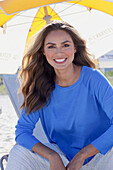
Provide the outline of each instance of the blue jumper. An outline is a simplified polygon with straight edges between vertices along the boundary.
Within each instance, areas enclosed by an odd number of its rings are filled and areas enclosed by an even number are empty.
[[[48,106],[46,105],[41,109],[26,116],[26,112],[22,113],[17,124],[16,129],[16,142],[21,145],[31,150],[36,143],[41,142],[32,135],[35,125],[40,117],[43,128],[48,139],[52,143],[56,143],[65,154],[70,162],[76,153],[89,144],[91,144],[99,150],[102,154],[106,154],[109,149],[113,146],[113,89],[108,81],[98,70],[90,68],[86,66],[82,66],[81,74],[77,82],[72,85],[68,87],[62,87],[56,84],[55,83],[55,88],[51,94],[51,102]],[[90,161],[93,157],[86,159],[84,164]]]

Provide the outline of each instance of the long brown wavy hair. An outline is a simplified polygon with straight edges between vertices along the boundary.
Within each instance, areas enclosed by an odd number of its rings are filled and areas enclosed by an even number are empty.
[[[45,26],[37,35],[33,45],[32,46],[23,58],[22,65],[22,69],[20,75],[22,82],[21,87],[22,89],[22,93],[24,98],[21,107],[27,110],[27,116],[30,112],[38,110],[42,108],[46,105],[49,100],[50,103],[51,97],[51,93],[55,87],[55,72],[53,67],[47,62],[46,58],[43,53],[44,47],[44,43],[45,39],[48,34],[49,33],[54,30],[63,30],[67,32],[71,37],[77,50],[74,57],[73,63],[77,65],[78,66],[82,66],[84,65],[90,67],[95,68],[95,64],[91,60],[89,57],[89,53],[87,51],[86,47],[86,43],[81,37],[75,28],[67,23],[62,21],[55,21]]]

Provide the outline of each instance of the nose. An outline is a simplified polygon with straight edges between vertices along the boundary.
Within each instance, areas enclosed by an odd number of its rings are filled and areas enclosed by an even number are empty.
[[[59,54],[63,52],[61,47],[57,47],[56,50],[56,54]]]

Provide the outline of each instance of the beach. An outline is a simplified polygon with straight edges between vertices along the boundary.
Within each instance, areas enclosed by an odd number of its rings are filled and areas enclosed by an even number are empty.
[[[4,154],[8,154],[10,150],[13,146],[15,143],[15,126],[17,122],[18,118],[12,104],[8,95],[0,95],[0,111],[1,109],[0,114],[0,157],[4,155]]]

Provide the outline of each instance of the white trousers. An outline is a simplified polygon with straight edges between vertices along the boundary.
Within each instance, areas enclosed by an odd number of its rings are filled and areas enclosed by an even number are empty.
[[[19,145],[15,145],[11,150],[9,154],[8,162],[5,170],[50,170],[50,168],[49,161],[46,159],[42,157],[36,153],[34,153],[23,147]],[[99,153],[87,164],[82,167],[81,170],[113,170],[113,148],[105,155],[103,155]],[[52,144],[48,143],[45,145],[54,150],[61,156],[61,160],[62,159],[65,166],[69,163],[68,159],[66,157],[56,144]]]

